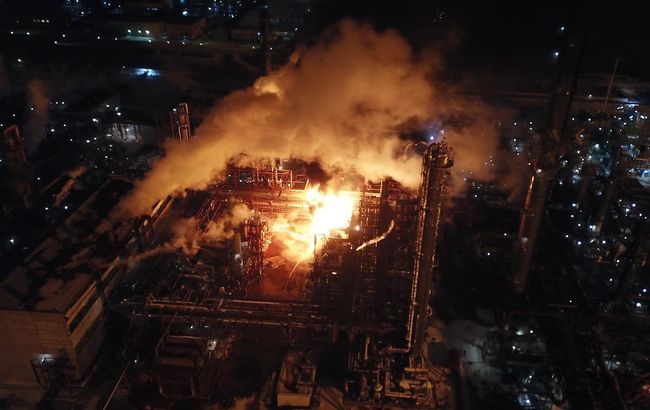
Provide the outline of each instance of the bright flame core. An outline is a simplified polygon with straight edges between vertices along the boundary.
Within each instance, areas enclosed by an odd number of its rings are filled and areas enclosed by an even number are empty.
[[[317,186],[305,191],[305,207],[309,208],[311,216],[310,220],[297,218],[291,219],[279,219],[273,222],[271,229],[273,233],[285,246],[284,256],[289,260],[298,262],[311,259],[315,249],[325,243],[322,239],[333,236],[343,235],[345,230],[349,228],[355,204],[355,199],[351,194],[343,191],[335,192],[321,192]]]
[[[317,187],[307,191],[307,200],[310,206],[313,207],[312,228],[313,235],[321,235],[328,236],[337,230],[344,230],[349,228],[354,206],[354,201],[352,197],[342,192],[322,194]]]

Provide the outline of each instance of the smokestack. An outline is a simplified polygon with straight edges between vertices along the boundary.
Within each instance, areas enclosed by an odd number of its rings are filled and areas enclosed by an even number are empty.
[[[268,3],[266,3],[261,6],[260,13],[260,32],[262,35],[262,55],[264,68],[266,73],[269,74],[272,68],[271,49],[271,24],[270,13]]]
[[[30,165],[26,157],[24,143],[17,126],[12,125],[4,130],[3,136],[0,147],[7,172],[5,177],[2,181],[2,185],[8,194],[10,204],[18,208],[28,209],[34,207],[36,202],[36,196],[33,184],[32,174]]]
[[[574,31],[573,35],[567,35],[565,45],[560,54],[560,70],[550,98],[546,125],[539,146],[520,223],[515,250],[513,285],[515,293],[520,293],[524,290],[529,272],[542,218],[545,210],[549,190],[559,168],[558,156],[560,155],[564,130],[576,87],[579,68],[583,53],[587,31],[586,26],[582,29]]]
[[[436,246],[437,242],[445,177],[453,164],[451,156],[451,151],[446,142],[443,141],[429,145],[423,159],[422,167],[421,182],[419,193],[418,225],[416,239],[416,249],[407,329],[407,346],[413,354],[420,356],[424,340],[426,325],[426,319],[429,309],[429,302],[432,290],[433,270],[436,265]]]

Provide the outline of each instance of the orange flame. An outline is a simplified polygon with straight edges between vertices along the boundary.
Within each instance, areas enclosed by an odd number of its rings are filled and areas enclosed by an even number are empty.
[[[345,235],[345,231],[349,228],[355,204],[355,198],[349,193],[344,191],[332,192],[321,192],[317,186],[305,191],[305,207],[309,207],[311,215],[311,220],[277,220],[273,222],[271,230],[278,239],[283,242],[286,248],[284,255],[287,259],[294,261],[302,261],[311,259],[316,248],[322,245],[324,238]]]

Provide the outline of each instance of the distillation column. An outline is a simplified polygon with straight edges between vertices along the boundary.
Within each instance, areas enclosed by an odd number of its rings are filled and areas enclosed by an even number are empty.
[[[543,215],[545,211],[549,190],[559,168],[559,157],[563,147],[562,139],[576,86],[579,67],[583,52],[583,46],[586,35],[586,30],[576,30],[574,35],[568,34],[565,46],[560,55],[560,71],[551,93],[546,123],[536,154],[536,158],[520,223],[515,249],[515,259],[513,265],[513,288],[516,293],[522,293],[525,287]]]
[[[453,163],[451,156],[451,151],[445,141],[429,145],[423,159],[418,212],[418,225],[415,246],[415,260],[412,280],[409,313],[407,325],[407,346],[415,356],[420,356],[422,349],[426,327],[426,319],[429,309],[429,302],[432,289],[433,270],[436,265],[436,248],[440,219],[445,177]]]

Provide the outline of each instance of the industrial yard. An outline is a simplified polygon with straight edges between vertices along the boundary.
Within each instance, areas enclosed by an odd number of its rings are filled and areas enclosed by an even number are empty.
[[[37,1],[38,7],[9,0],[0,3],[0,357],[0,409],[421,409],[640,410],[650,407],[650,278],[648,269],[650,198],[649,62],[645,54],[632,11],[571,2],[561,5],[530,5],[530,13],[514,5],[416,1],[398,7],[363,1],[352,4],[333,0],[205,1]]]

